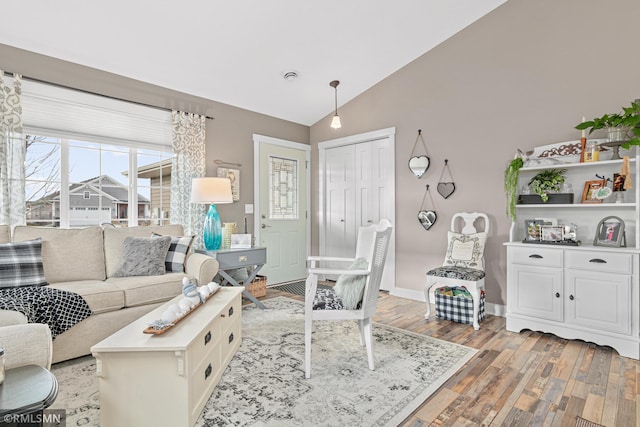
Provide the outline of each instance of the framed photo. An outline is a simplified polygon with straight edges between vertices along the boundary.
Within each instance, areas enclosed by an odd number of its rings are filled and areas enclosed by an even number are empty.
[[[552,226],[542,225],[540,228],[540,238],[541,242],[559,242],[563,240],[563,226]]]
[[[524,220],[525,230],[525,240],[534,241],[540,241],[540,227],[545,221],[534,219],[528,219]]]
[[[621,247],[626,246],[625,231],[625,223],[621,218],[614,216],[611,216],[601,219],[596,228],[596,234],[594,240],[594,245],[599,246]]]
[[[625,176],[618,173],[614,173],[613,188],[613,192],[625,191],[624,186],[625,180]]]
[[[592,181],[586,181],[585,183],[581,201],[581,203],[601,203],[604,201],[597,197],[597,193],[603,186],[603,180],[594,180]]]
[[[228,168],[218,167],[217,170],[217,176],[229,179],[231,183],[232,193],[232,197],[233,201],[240,201],[239,193],[240,185],[239,179],[239,175],[240,171],[236,169],[232,169]]]

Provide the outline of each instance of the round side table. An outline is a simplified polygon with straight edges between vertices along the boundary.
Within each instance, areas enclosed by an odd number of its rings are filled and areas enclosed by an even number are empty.
[[[36,365],[29,365],[6,370],[4,383],[0,384],[0,424],[11,426],[35,426],[42,425],[32,421],[41,419],[42,412],[54,402],[58,393],[58,384],[54,375],[48,370]]]

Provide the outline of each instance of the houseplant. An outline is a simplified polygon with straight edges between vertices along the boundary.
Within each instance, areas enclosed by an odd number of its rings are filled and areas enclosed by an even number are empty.
[[[574,127],[579,130],[585,130],[589,129],[589,134],[599,129],[607,129],[610,135],[609,142],[618,141],[624,141],[623,148],[628,148],[633,145],[640,145],[640,100],[635,100],[630,107],[622,107],[621,113],[606,114],[600,117],[595,118],[589,121],[585,121]]]
[[[521,156],[516,156],[509,164],[505,171],[504,184],[504,188],[507,200],[507,208],[506,212],[508,217],[515,221],[516,217],[517,189],[520,168],[523,166],[523,160]]]
[[[528,184],[533,191],[538,195],[539,195],[543,203],[548,202],[550,193],[560,193],[562,185],[565,181],[564,175],[567,171],[567,169],[547,169],[540,172],[533,177]]]

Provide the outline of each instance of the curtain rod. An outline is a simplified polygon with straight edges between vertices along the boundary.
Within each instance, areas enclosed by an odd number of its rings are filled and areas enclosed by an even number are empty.
[[[173,111],[172,109],[144,103],[136,101],[128,100],[109,95],[99,93],[73,87],[56,83],[54,83],[35,78],[30,77],[22,75],[23,80],[28,80],[39,83],[46,84],[66,89],[73,90],[114,100],[126,102],[150,108],[152,108],[164,111]],[[4,74],[12,77],[16,74],[8,71],[4,71]],[[215,120],[215,118],[210,116],[203,116],[207,119],[211,120]]]

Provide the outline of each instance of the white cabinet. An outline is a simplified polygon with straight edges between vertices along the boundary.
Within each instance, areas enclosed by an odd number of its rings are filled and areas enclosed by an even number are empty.
[[[545,168],[560,167],[567,169],[567,181],[574,189],[574,203],[558,205],[517,205],[518,220],[512,224],[507,250],[507,330],[518,332],[527,329],[551,333],[566,339],[579,339],[613,347],[623,356],[640,359],[640,304],[639,265],[640,241],[637,230],[640,214],[639,205],[638,157],[633,157],[632,165],[633,189],[625,192],[623,203],[613,203],[613,197],[601,204],[580,204],[584,182],[597,179],[594,174],[609,176],[620,170],[621,160],[530,168],[522,168],[520,176],[520,185],[528,183],[532,176]],[[522,243],[525,235],[525,219],[556,218],[559,224],[575,223],[578,227],[578,238],[583,243],[579,246],[553,245]],[[593,246],[597,223],[606,216],[618,216],[624,220],[628,247],[620,248]]]
[[[358,228],[376,223],[383,218],[389,219],[393,224],[395,220],[395,170],[394,137],[386,136],[360,142],[351,143],[342,140],[320,143],[321,194],[320,199],[320,255],[343,257],[354,257]],[[395,248],[393,235],[380,288],[388,290],[393,287],[395,274]]]

